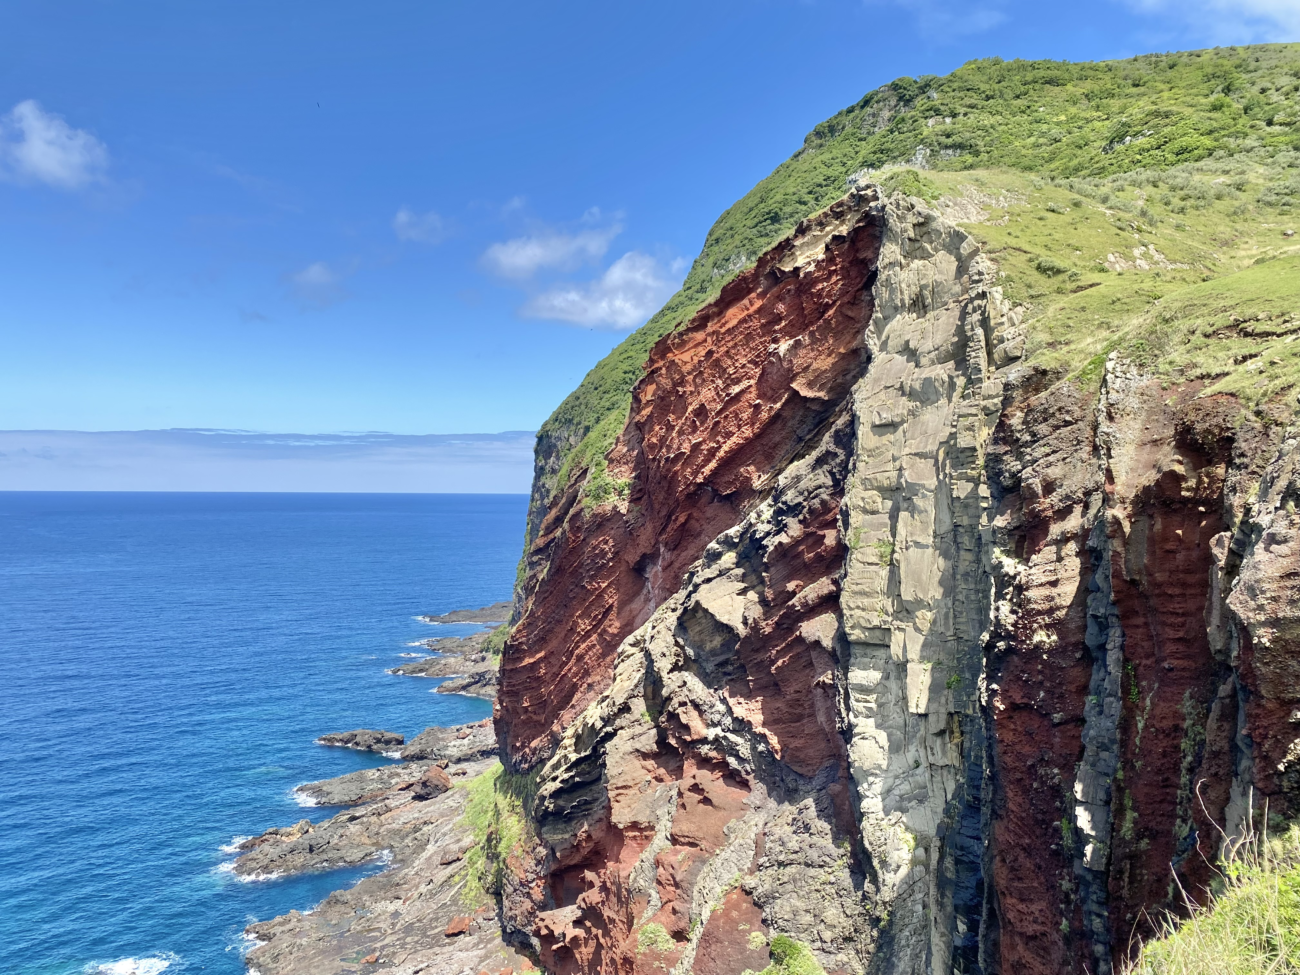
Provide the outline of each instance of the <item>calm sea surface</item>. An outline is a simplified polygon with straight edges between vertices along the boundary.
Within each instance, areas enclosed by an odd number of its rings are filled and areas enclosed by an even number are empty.
[[[491,705],[477,699],[432,693],[436,681],[387,675],[412,642],[436,635],[465,635],[475,627],[423,625],[415,617],[509,598],[527,507],[523,496],[134,494],[0,493],[0,971],[25,974],[242,972],[242,927],[295,908],[302,910],[365,875],[366,869],[248,883],[222,869],[231,839],[304,818],[325,819],[333,810],[300,808],[289,792],[295,784],[386,762],[379,757],[313,745],[321,733],[368,726],[406,733],[485,718]]]

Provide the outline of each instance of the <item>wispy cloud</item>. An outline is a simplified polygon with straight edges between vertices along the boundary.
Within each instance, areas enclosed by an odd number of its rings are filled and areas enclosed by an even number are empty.
[[[580,230],[572,233],[549,230],[492,244],[483,254],[482,263],[490,271],[499,276],[515,280],[525,280],[543,269],[570,271],[599,260],[604,256],[613,240],[623,228],[616,223],[608,226]],[[587,224],[600,219],[599,210],[590,210],[583,218]]]
[[[1176,18],[1188,33],[1221,43],[1240,43],[1266,41],[1300,41],[1300,0],[1126,0],[1131,8],[1163,18]]]
[[[529,317],[562,321],[584,326],[625,330],[637,327],[645,322],[679,286],[684,272],[684,262],[675,262],[667,268],[650,255],[632,251],[619,258],[598,279],[584,285],[564,285],[546,291],[531,298],[520,311]]]
[[[344,299],[347,295],[342,286],[344,274],[332,268],[325,262],[317,261],[289,275],[287,280],[295,296],[302,304],[317,308],[327,307]]]
[[[440,215],[433,211],[418,213],[406,206],[401,206],[392,221],[393,230],[398,239],[403,241],[436,244],[445,239],[446,231],[444,222]]]
[[[63,190],[76,190],[103,179],[109,163],[107,147],[87,131],[71,127],[60,115],[47,112],[34,100],[25,100],[0,119],[0,178],[19,183],[40,182]]]

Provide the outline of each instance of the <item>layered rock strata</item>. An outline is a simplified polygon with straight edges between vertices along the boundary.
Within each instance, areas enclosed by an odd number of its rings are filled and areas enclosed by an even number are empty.
[[[1221,840],[1261,811],[1300,814],[1300,696],[1296,442],[1281,424],[1243,418],[1235,401],[1163,385],[1113,356],[1099,386],[1023,365],[1022,311],[1004,301],[996,267],[969,235],[913,198],[879,199],[869,186],[805,223],[650,353],[622,435],[599,467],[577,471],[535,514],[515,624],[503,655],[496,724],[508,770],[529,786],[532,833],[505,862],[502,914],[508,937],[553,973],[740,973],[760,967],[771,935],[804,941],[827,972],[1104,973],[1119,965],[1162,913],[1204,893]]]

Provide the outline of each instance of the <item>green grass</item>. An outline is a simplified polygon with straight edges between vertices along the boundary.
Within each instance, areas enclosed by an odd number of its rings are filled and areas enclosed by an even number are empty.
[[[1267,201],[1270,187],[1300,175],[1300,153],[1257,149],[1159,172],[1145,171],[1098,179],[1045,179],[1003,170],[928,174],[950,197],[1007,202],[1007,206],[986,206],[987,220],[965,225],[1000,267],[1006,297],[1027,309],[1027,360],[1093,388],[1099,383],[1107,354],[1116,351],[1171,383],[1200,381],[1204,393],[1232,393],[1248,408],[1292,412],[1300,385],[1300,241],[1282,236],[1299,213]]]
[[[1206,907],[1194,909],[1191,918],[1179,924],[1164,923],[1161,937],[1146,943],[1128,975],[1295,975],[1300,972],[1300,828],[1293,826],[1278,840],[1249,840],[1230,851],[1224,862],[1220,887]]]
[[[499,893],[506,859],[530,834],[524,806],[531,800],[532,779],[525,776],[513,776],[506,773],[500,763],[494,763],[492,767],[461,786],[467,790],[469,798],[462,818],[474,836],[474,844],[466,853],[464,870],[465,886],[461,897],[467,906],[477,906]]]
[[[638,933],[636,950],[638,955],[651,950],[663,953],[670,952],[676,948],[676,944],[662,924],[653,922],[644,926]]]
[[[813,955],[807,945],[785,935],[775,935],[770,942],[769,949],[771,964],[757,975],[825,975],[824,970]],[[745,975],[755,975],[751,970],[746,970]]]
[[[1300,174],[1293,162],[1300,140],[1300,44],[1277,44],[1158,55],[1098,63],[976,60],[945,77],[899,78],[812,129],[800,149],[715,221],[681,288],[655,316],[596,365],[539,430],[539,451],[551,461],[539,478],[534,499],[545,505],[556,488],[606,454],[624,425],[634,384],[652,345],[719,293],[721,287],[804,219],[845,194],[848,177],[865,171],[888,187],[930,199],[953,186],[953,176],[981,169],[987,188],[1053,180],[1030,212],[1016,212],[1004,227],[983,226],[983,234],[1007,269],[1011,296],[1033,302],[1035,352],[1046,362],[1079,372],[1080,381],[1099,380],[1105,351],[1160,329],[1132,321],[1165,295],[1199,280],[1238,270],[1221,252],[1219,225],[1208,218],[1228,212],[1232,254],[1240,256],[1251,225],[1289,217],[1300,204]],[[1152,237],[1173,264],[1190,251],[1198,257],[1192,269],[1131,276],[1120,286],[1097,268],[1103,245],[1128,256],[1143,237]],[[589,490],[607,500],[617,494],[596,475]],[[1234,170],[1218,185],[1203,175]],[[1084,335],[1075,336],[1074,316],[1081,316]],[[542,512],[530,511],[530,533]]]

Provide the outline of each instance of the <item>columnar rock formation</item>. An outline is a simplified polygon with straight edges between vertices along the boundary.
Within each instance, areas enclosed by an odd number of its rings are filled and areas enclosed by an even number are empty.
[[[502,912],[509,936],[553,973],[689,972],[734,975],[767,965],[767,938],[783,933],[807,944],[828,973],[1107,973],[1147,931],[1154,914],[1204,890],[1221,840],[1259,811],[1300,814],[1300,569],[1297,446],[1278,425],[1247,419],[1232,399],[1199,397],[1196,384],[1167,388],[1113,356],[1098,385],[1023,365],[1022,312],[1003,300],[997,268],[969,235],[917,200],[863,188],[803,224],[651,352],[622,433],[600,472],[616,489],[593,495],[580,468],[535,510],[515,626],[504,649],[496,721],[508,772],[527,778],[532,834],[506,862]]]

